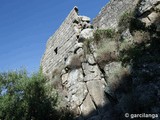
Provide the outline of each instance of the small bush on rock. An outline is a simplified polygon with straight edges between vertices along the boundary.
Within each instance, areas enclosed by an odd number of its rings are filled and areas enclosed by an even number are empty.
[[[81,67],[81,61],[79,56],[75,54],[75,55],[70,56],[68,59],[67,67],[70,69],[75,69]]]
[[[135,31],[134,33],[133,31],[134,42],[137,44],[145,43],[150,40],[150,33],[145,31]]]
[[[130,27],[130,23],[132,18],[133,18],[133,12],[129,11],[130,12],[124,12],[120,18],[118,25],[119,31],[121,33],[125,30]]]
[[[102,62],[106,63],[110,61],[111,61],[117,60],[117,47],[116,42],[112,41],[108,42],[106,42],[106,43],[102,45],[104,46],[100,46],[102,47],[98,49],[97,52],[97,57],[96,58],[98,63],[104,63]]]
[[[52,87],[56,89],[60,88],[58,89],[61,89],[62,85],[61,87],[61,72],[63,68],[63,66],[58,68],[57,68],[52,71],[52,76],[49,82]]]
[[[113,29],[106,29],[104,30],[96,30],[94,34],[94,40],[97,44],[98,43],[103,40],[105,39],[114,38],[114,37],[116,34],[115,30]]]
[[[93,39],[86,39],[84,42],[84,46],[83,47],[85,56],[86,54],[90,54],[91,50],[90,52],[90,45],[92,40],[93,42]]]

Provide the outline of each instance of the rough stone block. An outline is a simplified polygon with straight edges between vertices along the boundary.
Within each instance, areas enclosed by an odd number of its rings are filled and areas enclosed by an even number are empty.
[[[93,99],[93,100],[98,108],[99,108],[99,111],[102,112],[104,111],[103,108],[106,104],[109,104],[109,101],[105,96],[104,90],[102,86],[103,86],[103,85],[100,80],[96,80],[92,81],[88,81],[87,83],[87,86],[89,93]]]
[[[88,94],[82,105],[80,107],[82,114],[83,117],[88,118],[97,114],[96,107],[94,105],[94,103],[93,103],[91,98],[89,94]]]

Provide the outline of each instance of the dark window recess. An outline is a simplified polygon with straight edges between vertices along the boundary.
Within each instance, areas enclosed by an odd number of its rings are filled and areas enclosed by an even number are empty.
[[[59,53],[58,52],[58,48],[57,46],[54,50],[55,54]]]
[[[65,57],[64,60],[65,62],[67,59],[67,57]]]

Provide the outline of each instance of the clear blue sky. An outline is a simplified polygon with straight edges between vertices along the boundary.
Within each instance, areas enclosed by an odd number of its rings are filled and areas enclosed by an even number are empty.
[[[109,0],[0,0],[0,72],[5,71],[18,69],[24,66],[29,72],[33,72],[38,70],[40,65],[40,61],[43,54],[44,53],[47,40],[57,29],[61,24],[70,11],[74,6],[78,6],[80,15],[85,15],[94,18],[98,14],[101,9]]]

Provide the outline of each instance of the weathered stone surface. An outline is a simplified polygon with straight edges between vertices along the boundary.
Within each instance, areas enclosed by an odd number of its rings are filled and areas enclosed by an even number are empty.
[[[152,13],[148,15],[149,20],[150,18],[151,23],[153,23],[160,15],[160,13],[154,12],[152,12]]]
[[[136,5],[139,0],[110,0],[110,1],[107,5],[103,7],[99,14],[97,16],[93,21],[93,24],[94,28],[105,29],[117,29],[118,24],[120,16],[126,11],[129,10],[134,9]]]
[[[98,67],[97,65],[90,65],[87,63],[82,63],[83,70],[85,74],[84,81],[98,80],[102,79],[101,78],[101,72]]]
[[[83,55],[84,55],[84,51],[83,48],[79,48],[78,50],[77,48],[76,54],[80,56]]]
[[[68,101],[70,102],[72,109],[77,107],[82,104],[88,93],[85,83],[79,83],[81,82],[78,83],[74,85],[69,88],[69,92]]]
[[[82,22],[83,29],[89,28],[93,27],[92,26],[90,23],[86,22]]]
[[[62,69],[61,74],[62,75],[67,73],[68,72],[64,69]]]
[[[67,82],[68,78],[68,73],[65,73],[67,74],[63,74],[61,77],[62,81],[62,84],[65,84]]]
[[[139,14],[139,16],[150,10],[152,9],[150,8],[153,8],[155,4],[158,4],[156,3],[160,2],[160,0],[142,0],[142,3],[141,1],[140,6],[138,10]]]
[[[146,24],[146,27],[152,26],[153,24],[158,27],[159,23],[160,19],[159,21],[160,16],[159,11],[160,13],[160,0],[142,0],[142,3],[141,1],[140,6],[137,13],[139,15],[139,19]]]
[[[83,48],[79,48],[76,52],[76,53],[79,57],[79,60],[82,62],[86,61],[85,60],[85,56]],[[77,60],[77,62],[78,62],[78,61]]]
[[[71,56],[67,56],[69,57],[67,58],[65,63],[65,67],[69,67],[70,69],[72,59],[74,55],[69,55]]]
[[[74,69],[76,70],[72,70],[69,74],[68,78],[68,82],[69,84],[73,84],[74,82],[74,84],[79,81],[83,81],[83,77],[82,70],[80,69]]]
[[[139,101],[135,103],[137,103],[143,107],[144,106],[158,101],[160,94],[159,89],[160,81],[159,83],[160,78],[152,75],[159,75],[159,63],[148,67],[153,69],[144,68],[137,66],[142,63],[137,63],[133,74],[134,78],[130,78],[133,76],[128,76],[131,72],[130,66],[125,67],[121,65],[120,61],[114,62],[104,63],[105,66],[100,69],[100,65],[93,59],[97,57],[96,49],[98,49],[97,45],[91,40],[89,46],[92,54],[84,54],[83,41],[80,39],[89,39],[93,37],[93,33],[95,29],[91,29],[90,18],[83,16],[78,16],[77,9],[74,8],[66,19],[62,25],[57,31],[50,39],[47,44],[47,48],[41,63],[43,68],[43,72],[47,75],[51,74],[54,67],[59,67],[60,63],[66,64],[65,71],[61,71],[61,76],[63,87],[64,88],[63,93],[71,110],[77,112],[78,110],[78,115],[85,117],[79,117],[80,120],[111,120],[115,120],[120,119],[118,115],[130,109],[128,102],[133,99],[127,98],[131,91],[125,87],[131,87],[129,83],[121,85],[125,80],[126,75],[134,87],[136,86],[133,90],[134,94],[131,94]],[[109,4],[105,6],[99,14],[95,19],[93,23],[95,28],[106,29],[117,29],[119,18],[126,11],[135,7],[138,0],[110,0]],[[157,18],[158,13],[154,11],[160,8],[154,4],[155,0],[143,0],[139,9],[141,16],[137,18],[146,23],[149,27],[153,22],[156,26],[157,32],[160,28],[158,24],[159,24],[159,20]],[[134,38],[134,34],[131,34],[129,28],[122,33],[119,41],[120,45],[118,50],[122,51],[128,47],[129,49],[133,44]],[[148,51],[150,52],[145,54],[148,55],[153,52],[153,55],[149,59],[149,64],[154,58],[154,53],[158,54],[159,49],[158,50]],[[150,108],[154,113],[158,113],[159,109],[157,105]],[[155,81],[155,83],[147,84],[145,83]],[[156,30],[153,36],[154,39],[155,35],[158,38],[156,35]],[[147,32],[148,30],[153,28],[148,27]],[[159,58],[156,58],[157,61],[159,62]],[[141,78],[146,75],[148,77]],[[73,63],[73,58],[76,58]],[[79,67],[74,67],[78,64]],[[114,104],[113,109],[111,106]],[[114,117],[113,115],[118,116],[118,117]],[[144,84],[138,84],[144,82]],[[145,105],[142,103],[146,103]]]
[[[127,40],[127,42],[133,41],[133,38],[130,32],[129,28],[121,34],[121,36],[123,40]]]
[[[118,71],[123,68],[120,62],[111,62],[113,63],[106,64],[105,68],[104,69],[107,76],[111,76],[114,72],[115,75],[117,73],[118,75]]]
[[[87,60],[89,64],[93,65],[97,63],[95,61],[93,55],[86,55]]]
[[[80,38],[78,39],[84,39],[82,40],[93,38],[93,29],[89,28],[82,30],[80,34]]]
[[[123,40],[120,45],[119,48],[120,51],[125,50],[126,50],[132,46],[134,41],[133,38],[133,37],[130,32],[128,28],[126,31],[122,32],[121,37],[122,41]]]
[[[160,11],[160,4],[158,4],[155,8],[155,10]]]
[[[148,17],[144,17],[144,18],[139,19],[146,24],[146,26],[152,25],[151,24],[151,22]]]
[[[93,100],[98,108],[100,112],[103,112],[103,109],[100,108],[102,108],[107,104],[109,104],[109,100],[107,100],[107,98],[105,96],[104,90],[102,86],[104,85],[99,81],[101,80],[95,80],[93,81],[89,81],[87,82],[87,86],[89,93],[93,99]],[[100,86],[102,87],[99,87]]]
[[[76,26],[75,24],[74,29],[78,36],[80,34],[81,30],[81,28],[80,30],[77,24]]]
[[[74,47],[74,53],[76,53],[76,52],[79,48],[83,48],[83,43],[77,43]]]
[[[130,74],[130,70],[131,71],[129,66],[126,67],[126,68],[122,66],[123,65],[119,62],[111,62],[113,63],[106,64],[105,68],[104,69],[106,75],[107,81],[107,86],[105,90],[107,93],[113,95],[113,92],[116,88],[117,90],[117,88],[122,81],[122,77],[125,75],[126,75]]]
[[[88,94],[82,105],[80,107],[82,114],[85,118],[88,118],[97,114],[95,105],[94,104],[92,101],[92,100],[89,94]]]
[[[79,18],[83,21],[90,22],[91,20],[89,17],[85,16],[79,16]]]
[[[85,84],[86,83],[81,82],[83,81],[83,77],[82,70],[80,69],[74,69],[76,70],[71,70],[73,71],[69,72],[67,85],[66,86],[68,89],[68,101],[70,104],[72,109],[75,108],[81,104],[82,104],[83,100],[85,99],[87,94],[88,94],[87,88]]]
[[[77,37],[76,34],[77,34],[74,29],[73,20],[74,19],[78,17],[77,8],[74,8],[69,14],[65,20],[59,28],[54,34],[54,35],[50,37],[48,41],[47,40],[46,50],[42,58],[41,63],[43,73],[44,73],[49,76],[52,72],[52,70],[59,66],[63,63],[64,57],[71,49],[72,51],[72,49],[76,42]]]

